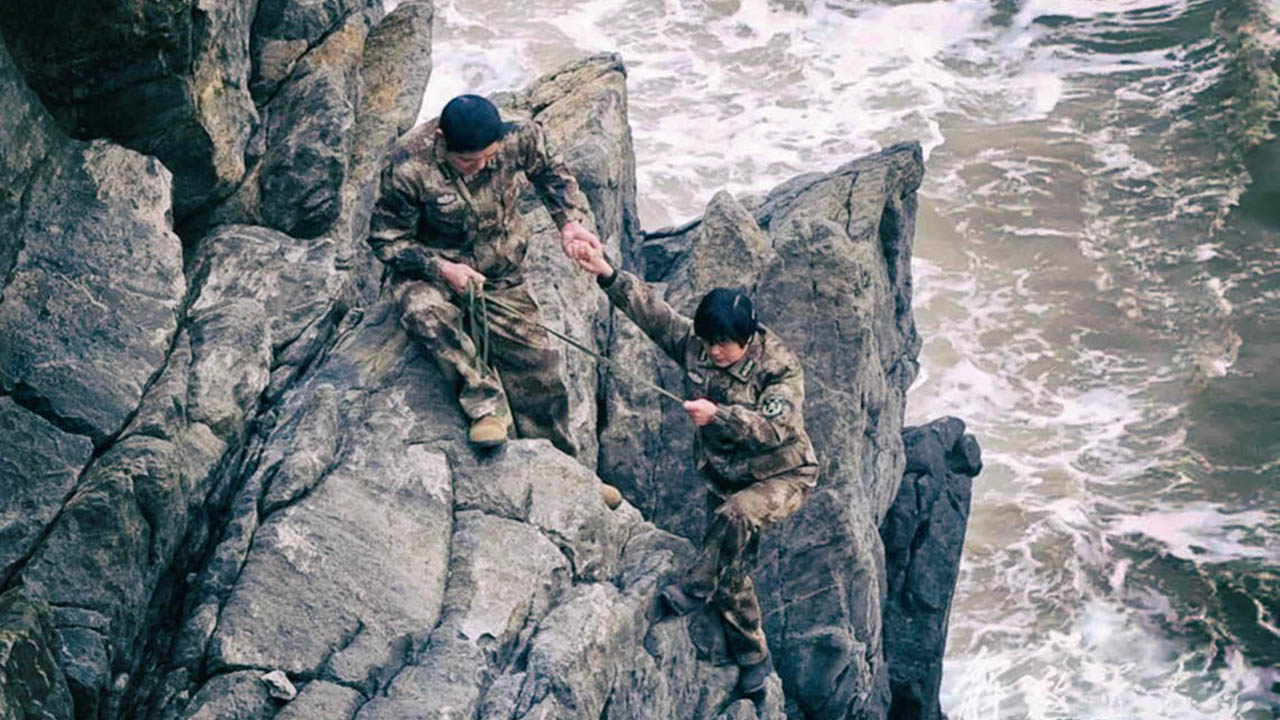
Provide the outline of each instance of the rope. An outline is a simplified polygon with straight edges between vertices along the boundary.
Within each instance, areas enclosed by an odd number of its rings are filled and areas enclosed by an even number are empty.
[[[459,313],[459,334],[469,337],[476,349],[473,360],[475,369],[483,374],[493,373],[490,361],[490,346],[487,297],[474,281],[468,283],[464,296],[465,302],[464,313]]]
[[[630,371],[614,360],[587,347],[571,337],[541,323],[535,322],[533,324],[578,350],[602,363],[616,374],[620,374],[628,378],[633,382],[653,390],[681,404],[685,402],[684,398],[671,392],[659,385]],[[486,305],[499,309],[518,317],[523,314],[520,310],[487,293],[480,289],[479,293]],[[729,419],[724,412],[717,408],[717,415],[723,419]],[[473,285],[468,285],[468,293],[470,297]]]

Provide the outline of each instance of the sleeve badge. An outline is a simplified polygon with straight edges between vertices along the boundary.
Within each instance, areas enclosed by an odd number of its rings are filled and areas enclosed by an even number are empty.
[[[777,417],[783,414],[787,408],[788,404],[787,399],[777,395],[764,398],[761,402],[760,409],[763,416],[770,419]]]

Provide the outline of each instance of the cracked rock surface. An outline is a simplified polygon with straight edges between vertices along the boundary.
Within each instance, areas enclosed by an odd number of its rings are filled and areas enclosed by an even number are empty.
[[[661,618],[655,596],[691,558],[704,523],[704,483],[689,467],[690,425],[678,408],[603,372],[591,357],[566,350],[572,430],[584,457],[572,460],[542,440],[513,440],[499,452],[473,453],[451,387],[402,329],[380,266],[363,243],[386,150],[415,119],[431,69],[430,2],[402,2],[388,14],[379,2],[143,0],[139,14],[116,13],[102,37],[72,38],[65,27],[97,6],[69,0],[47,19],[15,6],[0,13],[0,442],[0,717],[189,719],[711,719],[887,718],[906,702],[936,708],[936,681],[964,519],[959,485],[979,469],[976,446],[956,420],[903,434],[901,411],[919,347],[910,310],[910,259],[916,194],[923,168],[918,146],[900,146],[786,183],[760,201],[714,193],[701,219],[677,231],[640,232],[623,63],[616,55],[590,56],[496,99],[507,115],[541,121],[589,197],[592,224],[612,255],[657,284],[685,312],[712,285],[739,285],[755,293],[765,321],[807,361],[809,427],[825,467],[819,490],[796,517],[763,536],[757,582],[777,672],[760,701],[738,697],[718,618],[707,608],[682,619]],[[677,373],[562,255],[548,214],[528,196],[521,204],[534,236],[526,272],[547,323],[671,388]],[[628,502],[610,512],[598,496],[601,479],[619,485]],[[65,58],[77,57],[93,70],[82,77]],[[100,60],[123,37],[130,51]],[[95,113],[128,106],[109,122]]]

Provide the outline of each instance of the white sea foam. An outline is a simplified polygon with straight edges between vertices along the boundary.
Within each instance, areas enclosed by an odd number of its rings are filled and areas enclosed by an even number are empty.
[[[1257,528],[1280,522],[1280,518],[1272,517],[1265,511],[1224,512],[1219,507],[1205,503],[1194,503],[1183,508],[1154,510],[1140,515],[1123,515],[1115,518],[1112,532],[1119,534],[1135,533],[1156,540],[1173,556],[1200,563],[1218,563],[1251,558],[1280,562],[1280,547],[1266,547],[1255,533]]]

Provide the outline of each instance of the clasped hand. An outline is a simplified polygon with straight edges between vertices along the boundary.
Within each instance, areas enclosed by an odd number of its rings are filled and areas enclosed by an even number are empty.
[[[601,247],[598,237],[593,233],[575,221],[568,221],[561,229],[561,235],[562,249],[565,255],[575,261],[580,253],[593,249],[598,251]]]

